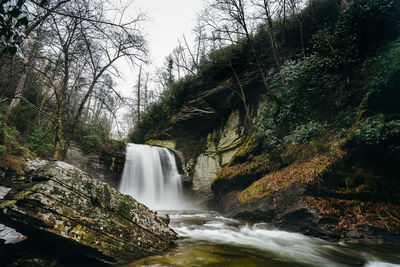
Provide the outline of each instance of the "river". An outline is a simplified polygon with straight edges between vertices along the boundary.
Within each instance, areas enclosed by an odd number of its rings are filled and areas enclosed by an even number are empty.
[[[193,210],[195,211],[178,211],[158,212],[162,214],[169,213],[171,220],[170,225],[182,238],[176,242],[175,247],[162,254],[141,259],[124,266],[228,266],[249,267],[268,266],[272,267],[279,266],[350,266],[383,267],[400,266],[400,249],[394,249],[379,247],[352,246],[339,243],[334,243],[310,237],[297,233],[292,233],[278,230],[266,224],[253,224],[225,217],[215,212],[209,211]]]
[[[241,267],[264,266],[364,266],[369,267],[400,266],[400,249],[395,249],[379,247],[352,246],[308,237],[298,233],[291,233],[275,229],[267,224],[255,224],[224,217],[216,212],[201,210],[193,210],[192,202],[184,196],[180,183],[181,179],[173,153],[164,148],[143,145],[129,144],[127,148],[125,165],[120,187],[120,191],[133,197],[148,206],[153,210],[160,210],[173,207],[174,211],[159,211],[159,215],[169,214],[171,219],[170,226],[180,235],[181,239],[177,241],[175,247],[162,254],[141,259],[124,266],[182,266],[186,267],[199,266],[236,266]]]

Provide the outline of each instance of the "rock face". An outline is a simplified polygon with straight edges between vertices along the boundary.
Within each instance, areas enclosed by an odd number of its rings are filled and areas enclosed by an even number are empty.
[[[143,205],[139,203],[129,196],[123,195],[113,188],[89,176],[81,170],[62,162],[52,162],[33,172],[30,177],[30,182],[17,186],[5,195],[4,199],[0,200],[0,222],[17,230],[32,239],[40,240],[51,247],[56,246],[63,250],[107,263],[120,263],[166,250],[178,236],[175,232],[166,225],[164,221]]]
[[[118,188],[125,160],[124,149],[120,149],[120,151],[116,151],[113,155],[108,154],[104,155],[92,153],[87,154],[80,148],[76,144],[72,143],[67,153],[65,161],[70,164],[86,172],[91,176],[100,180],[107,183],[115,188]]]
[[[13,229],[5,226],[6,225],[0,224],[0,245],[2,241],[6,244],[12,244],[17,243],[22,241],[27,238],[26,237],[17,232]],[[0,186],[0,199],[3,199],[6,194],[12,189]]]
[[[400,223],[392,214],[398,214],[400,207],[398,200],[392,197],[389,202],[386,195],[381,195],[375,191],[366,191],[368,184],[363,185],[364,191],[351,191],[345,183],[351,177],[349,171],[354,169],[354,156],[339,143],[333,141],[324,146],[330,150],[315,151],[311,149],[312,145],[304,147],[293,155],[286,154],[288,159],[295,158],[292,162],[271,167],[272,161],[260,161],[258,156],[253,155],[258,148],[251,149],[251,143],[247,142],[235,156],[233,160],[224,167],[213,182],[212,187],[220,211],[228,216],[255,222],[267,222],[280,229],[296,232],[328,240],[371,245],[400,246]],[[249,150],[246,155],[246,146]],[[374,179],[370,174],[369,179]],[[357,170],[358,176],[361,170]]]
[[[229,162],[242,143],[243,130],[240,121],[240,115],[238,111],[234,111],[229,117],[225,125],[221,129],[216,129],[207,136],[206,148],[199,156],[196,160],[197,163],[194,168],[193,185],[193,190],[205,199],[210,199],[214,196],[211,190],[211,183],[226,163]]]
[[[239,111],[236,110],[231,113],[222,126],[218,127],[208,134],[204,144],[199,153],[195,155],[186,151],[192,149],[189,147],[179,147],[175,141],[171,140],[149,140],[146,144],[165,147],[173,151],[179,159],[185,176],[190,178],[192,182],[192,189],[195,193],[200,201],[205,201],[213,198],[213,193],[211,189],[211,184],[214,179],[222,168],[225,165],[231,160],[233,156],[238,150],[243,141],[244,129],[243,122]]]

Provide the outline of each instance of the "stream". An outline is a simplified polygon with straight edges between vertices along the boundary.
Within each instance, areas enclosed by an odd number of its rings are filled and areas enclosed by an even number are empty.
[[[201,266],[236,266],[240,267],[267,266],[362,266],[370,267],[400,266],[400,248],[394,249],[379,247],[364,247],[333,243],[296,233],[290,233],[276,229],[267,224],[254,224],[225,217],[216,212],[193,209],[192,201],[185,197],[181,183],[181,176],[178,171],[174,154],[165,148],[133,144],[128,144],[126,154],[126,161],[119,190],[123,193],[128,194],[148,206],[153,210],[158,210],[158,214],[163,216],[167,213],[170,217],[170,225],[182,238],[176,241],[176,246],[164,253],[138,260],[123,266],[180,266],[184,267]]]
[[[266,224],[252,224],[229,218],[224,217],[216,212],[195,210],[196,211],[177,211],[159,212],[160,216],[168,212],[171,219],[170,225],[182,238],[176,242],[177,246],[162,254],[141,259],[124,266],[242,266],[248,267],[257,266],[348,266],[383,267],[400,266],[400,249],[395,250],[381,247],[364,247],[333,243],[296,233],[291,233],[275,229]]]

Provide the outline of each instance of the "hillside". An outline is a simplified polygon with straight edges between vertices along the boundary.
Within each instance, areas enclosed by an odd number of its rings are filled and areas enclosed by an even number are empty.
[[[312,1],[299,13],[289,17],[286,29],[281,30],[279,21],[274,21],[275,42],[271,42],[269,32],[263,27],[255,34],[234,44],[211,52],[202,62],[198,73],[172,83],[161,99],[146,111],[141,122],[130,136],[131,142],[141,142],[168,147],[179,156],[184,173],[192,179],[192,188],[201,201],[206,201],[215,208],[231,216],[256,221],[270,222],[279,227],[323,238],[367,243],[400,244],[400,184],[399,180],[400,140],[400,23],[400,4],[396,1],[385,0],[341,1]]]

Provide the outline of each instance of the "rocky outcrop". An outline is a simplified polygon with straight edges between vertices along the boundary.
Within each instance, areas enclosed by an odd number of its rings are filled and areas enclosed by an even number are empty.
[[[361,202],[355,203],[340,201],[336,199],[316,198],[309,196],[314,194],[306,186],[296,183],[272,193],[264,198],[247,203],[241,203],[236,196],[237,192],[232,192],[222,196],[219,201],[219,206],[224,214],[231,217],[254,222],[266,222],[271,224],[280,229],[289,231],[302,233],[311,236],[336,242],[340,241],[346,243],[364,245],[380,245],[385,246],[400,247],[400,235],[399,231],[384,225],[369,225],[365,219],[363,223],[349,223],[348,219],[358,220],[367,214],[373,212],[379,215],[380,207],[372,210],[365,207],[365,203]],[[341,210],[341,213],[332,213],[331,211],[335,209],[335,205],[341,208],[348,208],[344,205],[353,205],[361,208],[353,214],[347,214],[348,210]],[[326,203],[327,200],[331,206],[329,211],[319,209],[322,203]],[[382,218],[382,220],[390,220],[390,218]],[[388,204],[382,203],[382,208]],[[399,209],[393,206],[393,210]]]
[[[213,193],[211,189],[211,183],[220,171],[231,159],[238,150],[243,141],[244,131],[243,119],[238,109],[231,113],[222,126],[216,128],[208,134],[202,147],[197,149],[197,153],[190,153],[187,151],[193,152],[195,146],[179,146],[175,140],[150,140],[146,142],[147,144],[165,147],[173,151],[178,158],[184,174],[192,182],[192,189],[200,201],[205,201],[213,198]]]
[[[0,250],[1,248],[1,243],[8,244],[12,244],[20,242],[26,239],[26,237],[22,235],[13,229],[5,226],[6,225],[0,224]],[[4,198],[4,196],[12,189],[10,188],[4,187],[0,186],[0,200]]]
[[[70,147],[66,156],[65,161],[70,164],[86,172],[91,176],[104,182],[114,187],[114,188],[118,188],[125,160],[124,149],[122,146],[118,149],[113,149],[115,150],[108,153],[102,152],[104,153],[86,153],[78,146],[74,143],[71,143]]]
[[[173,240],[178,238],[177,234],[166,225],[164,221],[146,207],[136,201],[131,197],[120,193],[108,185],[89,176],[82,171],[68,164],[61,162],[52,162],[41,167],[28,176],[29,182],[17,185],[0,200],[0,222],[24,234],[31,240],[40,240],[41,244],[45,243],[47,247],[57,247],[61,250],[67,250],[71,254],[75,254],[91,258],[101,262],[110,263],[118,263],[160,252],[165,250],[171,246]]]
[[[368,184],[363,182],[352,191],[348,183],[354,179],[362,180],[361,175],[367,174],[368,181],[376,187],[377,182],[382,180],[381,175],[374,178],[368,170],[356,168],[354,156],[339,143],[332,140],[317,149],[313,146],[315,142],[297,149],[288,150],[281,155],[281,159],[270,159],[264,154],[259,154],[256,145],[249,141],[245,143],[231,161],[220,172],[211,185],[216,198],[217,206],[221,212],[231,217],[257,222],[267,222],[281,229],[296,232],[328,240],[352,243],[374,245],[400,246],[400,222],[395,217],[400,211],[400,202],[392,196],[389,202],[387,197],[389,193],[383,194],[373,188],[368,191]],[[271,164],[280,160],[280,164]]]
[[[208,133],[206,144],[206,149],[200,154],[196,160],[197,163],[194,168],[193,189],[197,194],[202,196],[205,199],[210,199],[214,196],[211,190],[211,183],[221,170],[223,166],[227,164],[238,150],[242,143],[243,129],[241,126],[239,111],[234,111],[229,117],[224,126],[220,129],[216,129],[209,134]]]

